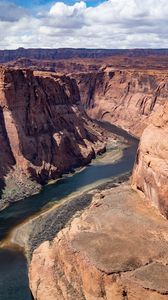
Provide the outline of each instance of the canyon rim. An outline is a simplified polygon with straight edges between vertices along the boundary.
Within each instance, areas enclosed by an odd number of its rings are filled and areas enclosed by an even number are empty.
[[[0,204],[0,300],[168,300],[168,45],[167,41],[168,21],[168,6],[166,0],[126,0],[95,0],[31,1],[9,0],[0,2]]]

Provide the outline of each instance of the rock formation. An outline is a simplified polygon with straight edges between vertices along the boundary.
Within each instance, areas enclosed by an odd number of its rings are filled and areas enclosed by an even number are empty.
[[[134,191],[129,184],[123,184],[110,190],[106,190],[95,195],[90,206],[71,220],[64,229],[59,232],[53,241],[44,241],[33,253],[29,271],[30,286],[35,300],[75,300],[142,300],[146,299],[157,300],[168,300],[168,290],[167,286],[168,278],[168,257],[167,253],[168,247],[167,231],[168,227],[167,221],[160,213],[158,209],[168,218],[168,193],[167,184],[168,178],[167,174],[168,168],[168,106],[167,102],[168,96],[168,77],[167,71],[123,70],[116,70],[110,67],[106,67],[96,72],[70,75],[75,79],[79,87],[82,103],[90,116],[94,118],[107,120],[120,126],[135,135],[142,136],[138,151],[132,179],[132,183],[136,191]],[[150,201],[145,200],[142,194]]]
[[[80,215],[73,219],[66,228],[62,230],[52,242],[45,242],[35,250],[33,256],[29,271],[30,286],[35,300],[72,300],[76,299],[81,300],[142,300],[146,299],[159,300],[168,300],[168,289],[167,285],[168,275],[168,270],[167,266],[168,258],[168,244],[167,235],[168,225],[167,220],[160,215],[157,210],[148,206],[147,202],[143,201],[136,192],[132,191],[128,185],[124,184],[119,187],[96,194],[91,205]]]
[[[40,184],[44,184],[50,179],[55,179],[64,173],[74,169],[75,167],[87,164],[98,152],[104,149],[103,136],[97,131],[96,127],[85,114],[80,104],[80,97],[78,88],[75,81],[66,76],[59,76],[47,73],[42,73],[20,70],[16,70],[5,68],[0,68],[0,129],[1,151],[0,172],[1,186],[1,190],[7,187],[3,197],[12,200],[17,198],[17,192],[21,193],[21,186],[29,195],[29,189],[35,191],[34,182],[31,187],[32,180]]]
[[[117,70],[111,67],[104,67],[99,72],[95,72],[73,75],[76,79],[80,92],[82,102],[89,115],[93,118],[106,120],[114,124],[119,126],[137,136],[141,136],[144,129],[148,124],[151,113],[156,110],[168,100],[168,71],[140,70]]]
[[[2,64],[11,67],[28,68],[35,71],[45,71],[65,73],[74,73],[72,74],[80,73],[84,73],[95,72],[104,66],[112,67],[116,69],[121,70],[125,69],[126,70],[130,69],[139,71],[140,70],[164,70],[164,71],[168,69],[168,61],[167,56],[151,55],[143,55],[136,57],[130,55],[122,54],[124,55],[119,55],[104,57],[95,57],[89,58],[89,56],[84,58],[76,57],[74,56],[70,59],[51,58],[46,56],[46,59],[38,59],[38,55],[34,56],[30,54],[31,55],[27,55],[27,58],[21,55],[16,57],[16,59],[12,60],[10,59],[6,61],[7,62]],[[1,54],[0,56],[0,62],[1,60]]]
[[[69,74],[70,77],[76,80],[80,93],[81,101],[88,114],[93,118],[106,120],[123,128],[136,136],[140,137],[144,129],[149,123],[149,118],[152,112],[157,110],[160,105],[164,105],[168,97],[168,74],[167,70],[168,66],[167,57],[157,55],[153,56],[149,55],[144,58],[143,51],[138,58],[125,53],[124,55],[119,54],[109,57],[100,57],[95,55],[95,59],[86,58],[87,56],[75,58],[75,51],[73,59],[51,60],[41,60],[29,58],[22,58],[15,61],[8,62],[8,66],[21,67],[28,67],[33,70],[37,70],[58,72],[62,74]]]
[[[15,60],[19,58],[26,58],[42,60],[66,59],[79,58],[94,58],[107,57],[111,56],[111,57],[119,55],[119,56],[136,57],[145,57],[151,55],[166,57],[168,56],[168,50],[166,49],[131,49],[133,50],[127,49],[86,49],[64,48],[50,49],[34,48],[26,49],[21,47],[15,50],[0,50],[0,61],[1,63],[10,61]]]
[[[146,128],[142,135],[141,140],[138,151],[135,165],[132,178],[132,183],[135,188],[142,192],[147,199],[155,206],[168,218],[168,103],[166,103],[165,106],[161,106],[157,111],[157,112],[152,115],[150,120],[151,124]]]
[[[4,67],[0,69],[0,140],[2,145],[0,171],[0,187],[3,192],[2,200],[17,199],[25,195],[25,189],[29,195],[50,179],[56,179],[61,175],[89,162],[99,152],[104,151],[105,144],[103,134],[89,117],[101,120],[106,120],[123,128],[132,134],[140,137],[144,129],[138,151],[132,178],[132,184],[136,191],[132,190],[129,184],[122,184],[118,187],[98,193],[94,198],[89,208],[82,212],[81,211],[91,200],[91,193],[87,200],[78,203],[79,209],[69,210],[70,214],[56,231],[57,235],[53,240],[46,241],[47,237],[39,236],[44,243],[35,245],[29,271],[30,285],[35,300],[142,300],[146,299],[157,300],[168,300],[168,240],[167,236],[168,224],[166,219],[159,213],[158,209],[168,218],[168,191],[167,187],[168,155],[167,147],[168,133],[168,74],[166,69],[157,70],[120,67],[100,62],[86,65],[70,63],[65,67],[63,62],[52,65],[47,61],[42,63],[42,70],[59,68],[71,73],[66,76],[60,74],[17,69],[17,61],[14,69]],[[62,57],[59,50],[45,51],[41,49],[28,51],[20,48],[17,52],[0,52],[0,59],[4,61],[22,57],[24,52],[26,59],[18,61],[22,65],[33,63],[32,70],[39,65],[35,60],[40,58],[44,59],[78,57],[107,56],[107,52],[93,50],[89,52],[82,49],[78,52],[65,49]],[[42,236],[46,224],[38,230]],[[143,201],[138,192],[150,201]],[[116,49],[112,55],[121,55]],[[77,216],[72,215],[78,211]],[[134,56],[134,51],[129,53]],[[84,108],[89,116],[84,113]]]

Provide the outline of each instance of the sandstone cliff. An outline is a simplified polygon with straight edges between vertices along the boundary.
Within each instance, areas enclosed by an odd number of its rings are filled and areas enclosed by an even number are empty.
[[[168,61],[167,56],[152,55],[140,56],[136,57],[129,55],[123,54],[125,55],[118,55],[106,57],[96,57],[92,58],[86,57],[85,58],[75,57],[75,56],[70,59],[57,59],[53,57],[52,59],[40,59],[37,55],[36,59],[30,56],[26,57],[19,56],[17,59],[8,61],[3,64],[11,67],[28,68],[32,70],[56,72],[66,73],[88,73],[97,71],[104,66],[112,67],[116,69],[121,70],[125,69],[126,70],[130,69],[139,71],[140,70],[164,70],[164,71],[168,69]]]
[[[150,208],[147,203],[141,199],[137,193],[132,191],[128,185],[124,184],[119,187],[109,190],[103,191],[95,196],[91,206],[84,211],[81,216],[77,216],[66,228],[62,230],[52,242],[46,241],[34,251],[32,260],[29,271],[30,286],[35,300],[136,300],[168,300],[168,289],[167,285],[168,275],[168,242],[167,237],[168,223],[154,208]]]
[[[166,103],[165,106],[160,107],[160,108],[157,112],[153,114],[150,121],[151,123],[145,130],[142,136],[138,151],[135,165],[132,178],[132,183],[134,187],[141,191],[143,195],[167,217],[168,217],[168,103]]]
[[[40,184],[44,184],[50,179],[54,179],[62,174],[87,163],[95,156],[97,152],[104,149],[103,137],[97,130],[95,125],[86,115],[81,107],[79,91],[75,81],[65,76],[59,76],[47,73],[42,73],[20,70],[1,68],[0,71],[0,132],[1,150],[0,173],[1,190],[7,186],[4,197],[12,200],[17,198],[17,194],[23,188],[28,193],[35,189],[34,183],[31,187],[32,180]],[[27,180],[28,186],[25,185]]]
[[[137,58],[126,54],[122,55],[117,55],[109,57],[104,57],[91,59],[87,58],[83,58],[55,60],[41,60],[24,58],[8,63],[9,66],[18,67],[28,67],[34,70],[44,70],[56,72],[63,74],[68,74],[71,78],[75,79],[78,86],[82,103],[88,114],[93,118],[106,120],[125,129],[136,136],[140,137],[143,131],[148,124],[151,113],[157,109],[166,102],[168,95],[168,86],[167,57],[154,56],[150,55],[144,58],[142,54]]]
[[[122,70],[122,68],[118,70],[114,68],[105,66],[103,69],[98,72],[82,73],[84,74],[73,75],[76,79],[80,92],[82,102],[89,115],[93,118],[107,120],[114,124],[119,126],[137,136],[141,136],[144,129],[148,124],[151,113],[156,110],[167,101],[168,95],[168,71],[150,70]]]
[[[147,123],[151,123],[145,130],[142,136],[138,151],[133,174],[132,182],[141,195],[131,189],[130,185],[124,184],[110,190],[103,191],[95,196],[91,205],[82,214],[75,217],[64,229],[60,231],[52,242],[47,241],[42,244],[34,251],[29,271],[30,286],[35,300],[75,300],[142,300],[146,299],[157,300],[168,300],[168,291],[167,287],[168,277],[168,257],[167,253],[168,247],[167,233],[168,227],[167,220],[159,213],[158,208],[168,218],[168,193],[167,184],[168,178],[167,174],[168,168],[168,106],[166,99],[167,92],[165,86],[166,82],[160,82],[160,91],[156,96],[156,103],[148,102],[149,113],[146,117],[146,122],[140,123],[140,131]],[[142,193],[150,202],[141,197]]]

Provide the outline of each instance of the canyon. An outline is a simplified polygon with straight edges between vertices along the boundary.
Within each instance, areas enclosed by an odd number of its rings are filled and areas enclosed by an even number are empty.
[[[140,70],[130,70],[132,69],[120,70],[109,67],[104,67],[100,71],[93,73],[77,75],[76,76],[77,83],[79,87],[82,102],[88,114],[91,118],[104,120],[114,124],[124,129],[134,135],[140,137],[144,129],[150,122],[151,113],[155,111],[167,101],[168,91],[168,71]]]
[[[100,133],[95,125],[87,116],[81,107],[79,90],[74,80],[65,76],[59,76],[49,73],[34,73],[28,70],[15,70],[1,67],[0,72],[0,81],[1,85],[0,89],[1,135],[0,134],[2,148],[1,153],[0,175],[1,183],[1,190],[3,193],[1,204],[5,204],[8,200],[12,201],[36,191],[39,189],[41,184],[47,183],[49,179],[55,179],[59,177],[64,173],[75,170],[74,168],[87,164],[98,153],[105,151],[105,139],[101,130]]]
[[[168,194],[167,183],[168,158],[167,143],[168,107],[166,102],[165,105],[159,107],[157,111],[152,113],[150,120],[151,124],[145,129],[142,135],[138,150],[131,181],[112,188],[94,192],[91,204],[81,213],[73,217],[64,229],[59,232],[52,242],[46,241],[36,248],[33,254],[29,270],[30,284],[34,299],[65,300],[81,299],[92,300],[120,300],[127,299],[132,300],[136,299],[167,300],[168,296],[167,284],[168,276],[167,262],[168,234],[167,236],[168,225],[167,220],[160,213],[167,217],[167,198]]]
[[[62,60],[58,55],[57,59],[39,60],[33,56],[30,58],[21,57],[16,60],[7,62],[6,65],[13,68],[29,68],[33,71],[41,70],[42,71],[55,72],[60,75],[66,74],[71,78],[75,80],[79,90],[81,102],[88,115],[93,119],[104,120],[123,128],[134,135],[140,137],[144,129],[150,122],[150,115],[166,102],[167,98],[168,82],[168,62],[166,53],[162,50],[159,52],[152,50],[152,52],[145,56],[149,52],[141,50],[123,51],[119,51],[110,56],[106,56],[102,51],[102,57],[97,49],[92,59],[87,54],[83,58],[76,56],[80,51],[69,59],[64,57],[64,50],[62,53]],[[160,55],[163,51],[165,55]],[[69,49],[69,54],[72,54]],[[86,52],[92,54],[92,52]]]
[[[0,70],[0,137],[2,146],[2,156],[0,168],[2,207],[9,201],[19,200],[26,190],[28,195],[41,189],[49,180],[58,178],[63,174],[74,171],[77,167],[86,165],[98,154],[104,153],[109,137],[114,141],[118,140],[115,134],[111,134],[100,122],[114,124],[140,140],[131,179],[120,180],[108,188],[94,189],[77,197],[75,201],[68,202],[66,214],[71,215],[65,221],[61,219],[65,212],[62,206],[53,208],[40,215],[35,217],[18,227],[14,241],[26,249],[29,262],[29,278],[31,291],[35,300],[141,300],[145,299],[156,300],[168,300],[167,282],[168,278],[168,237],[167,233],[168,201],[167,175],[168,167],[168,86],[167,51],[151,52],[134,50],[122,53],[115,51],[111,54],[95,51],[89,52],[82,50],[73,53],[69,50],[62,53],[49,51],[30,51],[28,56],[24,49],[20,49],[24,56],[18,56],[18,51],[0,53],[0,59],[3,64]],[[131,141],[125,138],[125,147],[129,148]]]

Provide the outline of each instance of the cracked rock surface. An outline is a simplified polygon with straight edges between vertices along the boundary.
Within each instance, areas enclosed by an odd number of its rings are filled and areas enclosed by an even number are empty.
[[[129,184],[125,183],[110,190],[105,190],[100,192],[95,195],[90,206],[81,214],[77,216],[62,230],[58,234],[52,242],[47,241],[40,245],[34,252],[30,266],[29,272],[30,284],[34,299],[39,300],[105,300],[135,299],[138,300],[146,299],[155,300],[163,300],[168,299],[168,224],[166,219],[160,214],[156,208],[150,206],[147,202],[142,200],[137,192],[132,190]]]

